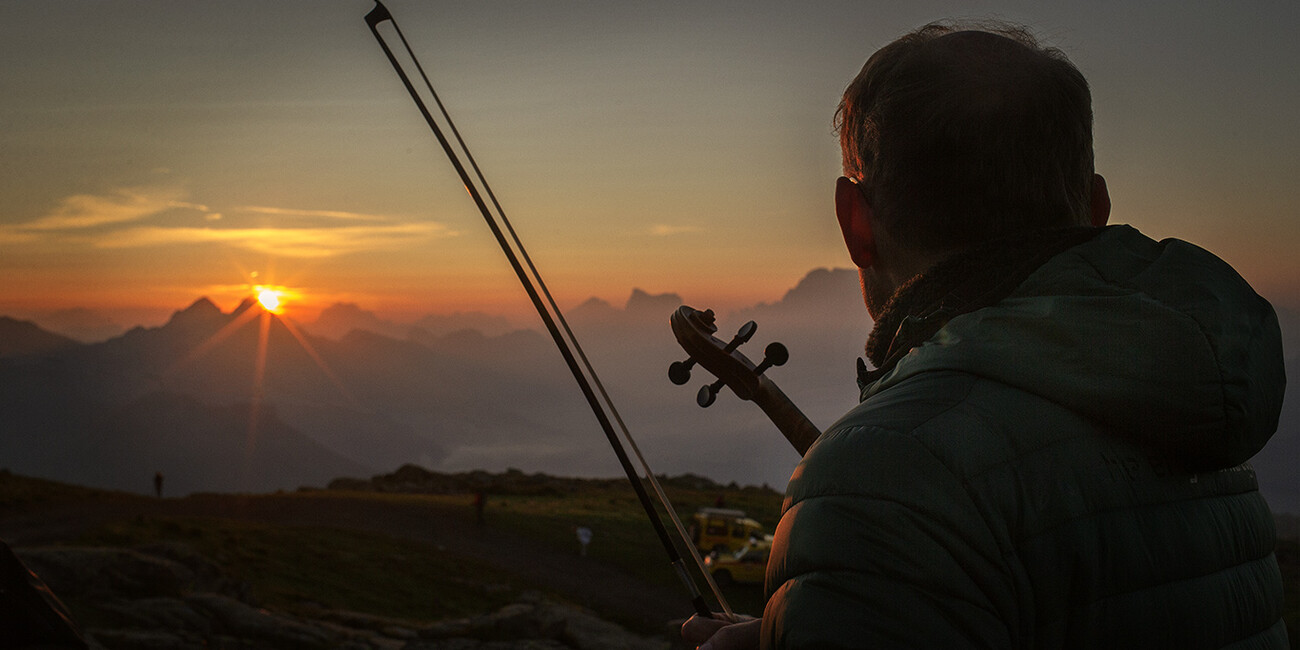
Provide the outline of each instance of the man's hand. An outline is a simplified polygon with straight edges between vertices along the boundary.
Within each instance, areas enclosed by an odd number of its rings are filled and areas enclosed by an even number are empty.
[[[683,624],[681,633],[684,641],[691,645],[698,646],[699,650],[751,650],[758,649],[762,619],[741,615],[732,620],[719,613],[714,613],[712,618],[705,618],[695,614]]]

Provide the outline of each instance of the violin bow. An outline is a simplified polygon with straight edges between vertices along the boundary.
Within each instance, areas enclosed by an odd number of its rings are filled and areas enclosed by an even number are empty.
[[[366,23],[438,141],[493,234],[547,329],[604,432],[639,501],[668,556],[669,562],[689,592],[696,614],[710,618],[712,614],[654,506],[611,422],[612,417],[633,450],[657,496],[727,617],[734,620],[734,613],[721,593],[663,490],[644,458],[514,229],[400,28],[386,7],[377,0],[375,6],[365,17]],[[456,148],[451,143],[378,28],[383,21],[390,23],[456,143]],[[456,149],[463,153],[474,173],[472,178]],[[485,194],[492,207],[484,199]]]

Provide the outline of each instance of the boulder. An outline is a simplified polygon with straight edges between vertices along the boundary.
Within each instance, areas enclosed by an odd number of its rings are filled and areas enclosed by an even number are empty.
[[[22,561],[45,581],[56,594],[97,599],[124,597],[178,596],[194,582],[196,576],[192,570],[178,562],[128,549],[73,547],[46,547],[14,550]]]

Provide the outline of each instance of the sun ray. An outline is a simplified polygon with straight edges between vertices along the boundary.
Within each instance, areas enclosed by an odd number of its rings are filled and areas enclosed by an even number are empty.
[[[267,375],[272,329],[277,321],[288,332],[344,399],[348,407],[366,413],[373,413],[373,409],[366,407],[330,367],[308,338],[286,313],[286,305],[302,296],[298,290],[271,283],[257,283],[258,280],[268,280],[255,271],[245,274],[250,281],[242,287],[249,293],[229,321],[165,370],[164,375],[178,373],[207,355],[255,318],[259,319],[256,346],[250,390],[248,423],[244,449],[243,478],[248,481],[265,423],[262,418],[267,409]]]
[[[263,311],[260,316],[257,347],[253,379],[249,426],[245,449],[246,463],[252,459],[256,447],[260,414],[264,395],[264,382],[270,330],[273,314],[268,311]]]
[[[350,405],[365,412],[371,412],[371,410],[361,403],[336,374],[331,370],[327,364],[297,327],[287,318],[281,316],[280,321],[290,333],[299,343],[305,352],[310,356],[321,371],[326,375],[345,398],[349,401]]]
[[[166,370],[165,374],[175,373],[185,366],[196,361],[255,317],[257,313],[251,309],[247,309],[230,321],[211,336],[180,359],[175,362]]]

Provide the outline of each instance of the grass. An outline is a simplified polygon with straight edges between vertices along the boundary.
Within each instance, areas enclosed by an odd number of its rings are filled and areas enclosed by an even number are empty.
[[[298,613],[322,606],[414,621],[427,621],[481,614],[516,600],[522,591],[545,586],[522,584],[516,578],[471,558],[453,555],[430,544],[349,530],[276,525],[214,518],[138,517],[98,526],[69,543],[128,548],[160,541],[182,542],[215,563],[230,576],[249,585],[249,593],[262,607]],[[580,490],[548,495],[494,495],[487,498],[486,517],[490,527],[509,531],[562,552],[578,553],[576,527],[585,526],[595,533],[587,554],[592,558],[615,566],[647,582],[680,589],[677,578],[633,491],[627,485],[596,483]],[[0,507],[13,503],[11,510],[37,509],[53,502],[118,497],[111,493],[33,479],[0,475]],[[326,499],[367,499],[432,506],[446,514],[473,521],[472,496],[312,491],[275,497]],[[750,488],[726,492],[727,506],[746,510],[770,531],[779,517],[780,496],[773,492]],[[669,497],[685,523],[698,506],[714,506],[717,492],[669,489]],[[763,604],[761,586],[731,585],[723,591],[736,611],[760,614]],[[70,602],[77,617],[92,621],[103,617],[91,604]],[[201,495],[193,498],[228,498],[217,495]],[[695,576],[700,589],[707,591],[702,579]]]
[[[295,527],[202,518],[137,518],[105,525],[83,535],[76,543],[83,545],[130,547],[158,541],[182,542],[214,562],[235,579],[249,583],[251,596],[263,607],[293,612],[316,605],[414,621],[430,621],[485,613],[513,601],[524,586],[515,583],[510,576],[468,558],[452,556],[428,544],[354,531],[311,527]]]
[[[668,562],[668,557],[632,489],[624,486],[595,488],[561,496],[493,496],[488,499],[487,518],[490,525],[506,528],[559,550],[577,552],[579,548],[575,530],[580,526],[588,528],[594,533],[587,552],[590,557],[619,567],[628,573],[650,583],[677,587],[679,582]],[[769,490],[747,488],[728,491],[725,495],[728,507],[743,510],[771,533],[779,519],[781,495]],[[669,488],[664,491],[685,525],[689,525],[689,518],[699,507],[713,506],[718,496],[717,492]],[[764,602],[761,585],[731,585],[721,590],[735,611],[754,614],[761,613]],[[706,599],[716,608],[702,578],[692,569],[698,587],[706,593]],[[661,518],[671,537],[676,538],[671,521],[660,510]],[[679,542],[678,551],[689,566],[694,563]]]
[[[31,511],[43,506],[86,500],[92,498],[100,499],[115,498],[132,498],[136,496],[125,493],[95,489],[14,474],[6,469],[0,469],[0,512],[12,512]]]

